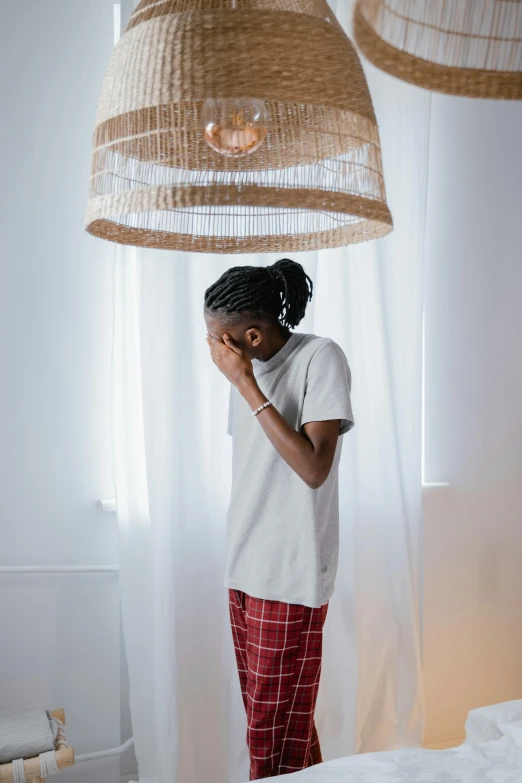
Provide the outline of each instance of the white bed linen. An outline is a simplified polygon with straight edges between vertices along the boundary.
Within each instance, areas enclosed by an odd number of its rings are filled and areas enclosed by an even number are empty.
[[[362,754],[338,759],[315,766],[301,772],[281,776],[279,780],[287,779],[289,783],[522,783],[522,747],[506,736],[501,739],[473,744],[467,742],[455,748],[440,751],[414,748],[402,748],[397,750]]]
[[[499,724],[499,727],[503,734],[511,739],[520,746],[522,746],[522,720],[515,720],[509,721]]]
[[[498,739],[505,733],[501,727],[504,723],[518,720],[522,720],[522,699],[475,708],[469,711],[465,727],[466,731],[466,739],[471,742],[477,742]]]

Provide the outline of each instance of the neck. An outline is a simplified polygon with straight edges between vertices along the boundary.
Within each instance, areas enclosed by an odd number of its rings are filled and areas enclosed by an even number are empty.
[[[291,332],[287,328],[283,327],[279,324],[274,324],[265,334],[266,340],[264,341],[265,345],[257,358],[261,361],[267,361],[278,353],[291,336]]]

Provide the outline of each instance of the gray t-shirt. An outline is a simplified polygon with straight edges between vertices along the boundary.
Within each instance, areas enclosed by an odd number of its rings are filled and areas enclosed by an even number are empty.
[[[229,432],[233,437],[233,475],[231,499],[228,516],[228,552],[225,585],[257,598],[315,607],[320,607],[329,601],[333,591],[338,559],[339,506],[338,501],[338,469],[343,438],[339,439],[332,468],[326,482],[318,489],[312,489],[289,467],[270,442],[246,401],[232,388],[230,401]],[[332,340],[311,335],[293,333],[281,350],[265,363],[254,359],[254,373],[260,388],[289,424],[298,431],[308,422],[340,419],[340,436],[351,429],[354,423],[350,399],[351,377],[346,357],[340,347]]]

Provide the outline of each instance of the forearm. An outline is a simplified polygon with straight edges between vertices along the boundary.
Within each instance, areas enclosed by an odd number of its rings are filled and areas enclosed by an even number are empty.
[[[309,438],[293,429],[272,404],[259,413],[257,418],[260,425],[276,450],[285,461],[309,487],[316,488],[322,484],[328,475],[331,465],[331,457],[321,449],[317,449]],[[253,411],[268,401],[255,380],[251,378],[244,382],[238,389]]]

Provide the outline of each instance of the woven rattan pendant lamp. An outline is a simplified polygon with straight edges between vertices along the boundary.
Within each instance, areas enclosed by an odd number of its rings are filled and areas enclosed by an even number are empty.
[[[392,222],[385,196],[378,131],[367,84],[356,51],[324,0],[141,0],[114,52],[101,93],[94,136],[91,186],[86,225],[90,233],[119,243],[178,250],[224,253],[296,251],[333,247],[383,236],[391,230]]]
[[[522,100],[522,0],[358,0],[354,13],[354,33],[357,44],[368,59],[381,69],[403,80],[427,89],[448,94],[479,98]]]

